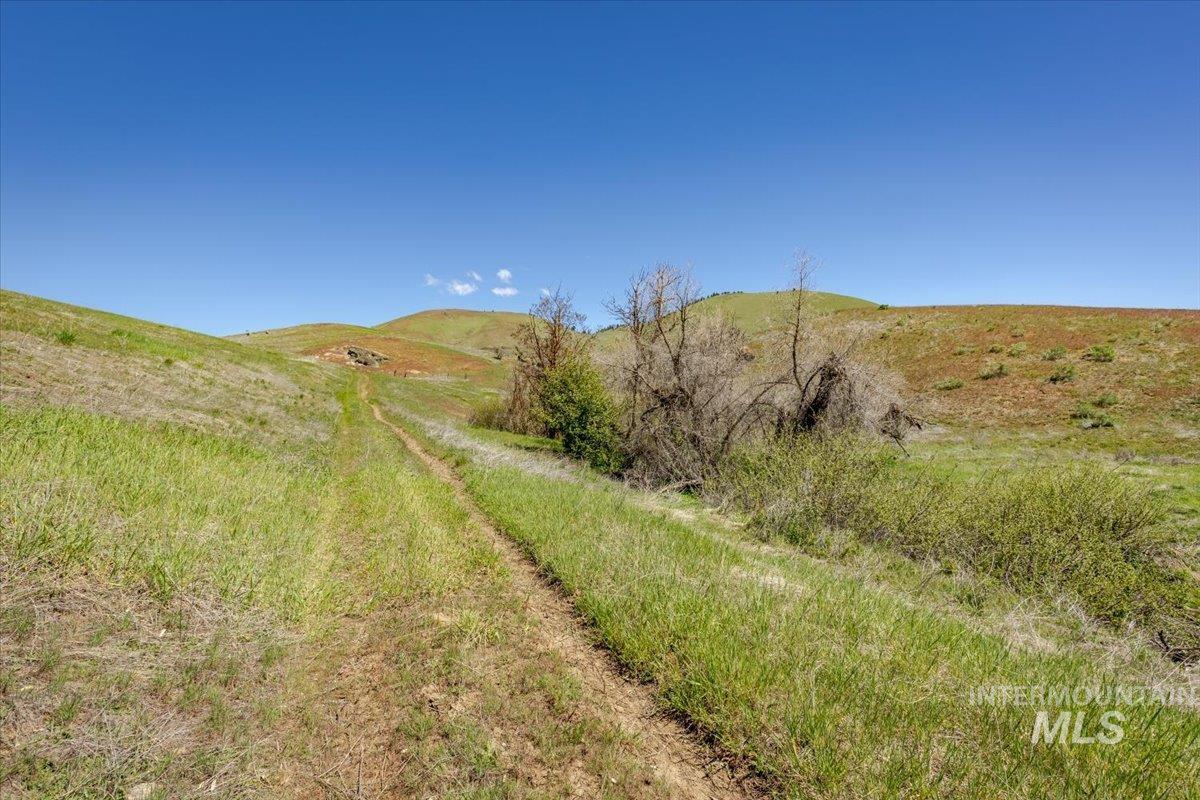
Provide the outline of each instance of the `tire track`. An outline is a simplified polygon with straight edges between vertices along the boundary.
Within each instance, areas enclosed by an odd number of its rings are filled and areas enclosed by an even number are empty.
[[[461,478],[445,462],[425,449],[415,437],[386,418],[370,395],[368,376],[360,376],[358,391],[361,399],[370,407],[375,419],[392,431],[433,474],[451,486],[456,498],[511,571],[514,586],[524,597],[524,608],[538,623],[531,632],[543,645],[557,653],[578,677],[594,714],[618,724],[622,729],[637,736],[637,748],[675,797],[699,800],[742,800],[763,795],[749,788],[751,780],[730,768],[713,748],[701,742],[678,721],[660,710],[649,687],[632,681],[622,675],[612,655],[591,641],[572,604],[547,582],[535,566],[509,537],[500,532],[472,501]]]

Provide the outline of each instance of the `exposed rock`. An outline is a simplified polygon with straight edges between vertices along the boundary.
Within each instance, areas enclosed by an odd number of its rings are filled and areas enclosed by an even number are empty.
[[[351,345],[344,349],[345,355],[350,362],[361,366],[376,367],[390,359],[385,355],[361,346]]]
[[[127,789],[125,793],[126,800],[148,800],[154,796],[157,788],[156,782],[146,782],[137,784]]]

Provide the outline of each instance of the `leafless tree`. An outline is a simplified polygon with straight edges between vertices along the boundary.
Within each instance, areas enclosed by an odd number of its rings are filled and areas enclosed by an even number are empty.
[[[898,441],[909,421],[876,372],[850,358],[853,342],[839,353],[814,332],[809,304],[809,283],[817,263],[803,252],[796,259],[787,329],[757,357],[742,332],[724,320],[698,312],[699,289],[689,270],[665,263],[635,275],[622,297],[609,301],[608,308],[628,334],[625,348],[614,363],[616,388],[625,400],[625,434],[638,476],[651,483],[681,486],[701,484],[714,474],[734,446],[756,438],[780,438],[858,427],[883,428]],[[884,407],[895,410],[881,417]]]
[[[619,386],[625,396],[627,442],[641,476],[651,482],[685,486],[704,482],[737,439],[739,431],[755,421],[752,398],[756,385],[747,366],[752,359],[744,333],[720,318],[696,316],[695,305],[700,293],[690,270],[665,263],[635,275],[622,298],[610,302],[608,307],[629,334],[628,347],[617,363]]]

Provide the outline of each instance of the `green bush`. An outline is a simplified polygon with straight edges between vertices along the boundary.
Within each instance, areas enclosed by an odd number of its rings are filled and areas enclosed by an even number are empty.
[[[953,353],[956,356],[960,356],[968,354],[973,352],[974,348],[969,346],[961,345],[956,347]]]
[[[1053,361],[1061,360],[1067,356],[1067,349],[1062,346],[1055,346],[1044,351],[1042,355],[1042,360]]]
[[[54,334],[54,338],[61,344],[70,346],[75,343],[78,338],[77,334],[73,331],[66,329],[61,329]]]
[[[1023,342],[1011,344],[1008,350],[1008,354],[1012,357],[1021,357],[1028,350],[1028,345]]]
[[[989,346],[987,350],[988,354],[996,354],[1000,353],[1004,351],[1004,346],[998,343],[996,343]]]
[[[1091,347],[1087,353],[1083,356],[1084,359],[1096,362],[1112,362],[1115,357],[1115,351],[1112,345],[1108,344],[1099,344]]]
[[[490,398],[472,409],[469,420],[472,425],[479,427],[497,430],[508,430],[508,405],[502,398]]]
[[[828,555],[840,532],[865,544],[881,544],[914,559],[964,567],[995,579],[1022,594],[1051,598],[1065,594],[1077,600],[1088,612],[1119,627],[1135,622],[1149,631],[1164,630],[1177,646],[1200,647],[1200,623],[1188,606],[1200,595],[1196,580],[1167,567],[1172,547],[1164,508],[1150,491],[1095,463],[1009,469],[976,479],[914,467],[897,459],[895,451],[868,439],[845,437],[803,437],[793,445],[775,444],[741,450],[725,465],[716,489],[720,499],[749,513],[751,527],[792,542],[818,555]]]
[[[953,390],[961,388],[964,384],[964,383],[961,379],[952,377],[941,380],[934,384],[934,388],[938,390],[945,391]]]
[[[1100,408],[1108,408],[1118,404],[1118,399],[1116,395],[1110,392],[1106,392],[1099,395],[1093,400],[1093,404]]]
[[[1065,364],[1056,368],[1047,378],[1048,382],[1055,383],[1061,383],[1073,381],[1076,374],[1076,370],[1074,364]]]
[[[1085,429],[1096,428],[1114,428],[1114,423],[1110,415],[1103,411],[1097,410],[1089,403],[1081,402],[1071,414],[1071,418],[1079,421],[1080,427]]]
[[[571,456],[585,461],[599,471],[609,473],[620,471],[624,462],[617,426],[617,409],[605,388],[598,372],[586,359],[577,358],[560,365],[547,374],[537,397],[537,414],[551,437],[561,439],[564,452]]]
[[[979,379],[984,380],[988,380],[1002,377],[1008,374],[1008,367],[1002,362],[993,362],[985,367],[978,375]]]

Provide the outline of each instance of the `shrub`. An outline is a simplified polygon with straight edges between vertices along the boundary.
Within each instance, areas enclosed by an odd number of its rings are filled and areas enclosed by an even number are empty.
[[[890,308],[890,304],[884,303],[878,305],[878,310],[887,310]]]
[[[1118,404],[1118,399],[1116,395],[1110,392],[1106,392],[1099,395],[1093,400],[1093,404],[1100,408],[1108,408]]]
[[[500,430],[509,430],[508,402],[499,398],[490,398],[472,409],[469,419],[470,424],[479,427]]]
[[[988,354],[995,354],[1000,353],[1004,351],[1004,346],[1000,344],[996,343],[989,346],[987,350]]]
[[[1096,428],[1109,428],[1114,427],[1114,423],[1110,415],[1103,411],[1099,411],[1086,402],[1081,402],[1071,414],[1071,418],[1079,421],[1080,427],[1085,429]]]
[[[54,338],[61,344],[69,346],[75,343],[78,337],[75,332],[67,329],[60,329],[54,334]]]
[[[1115,352],[1113,346],[1109,344],[1099,344],[1091,347],[1087,353],[1083,356],[1084,359],[1096,362],[1110,362],[1114,360],[1115,356]]]
[[[1014,357],[1021,357],[1026,352],[1028,347],[1026,343],[1022,342],[1012,344],[1008,349],[1009,356]]]
[[[993,362],[985,367],[978,375],[979,379],[984,380],[988,380],[1002,377],[1008,374],[1008,367],[1002,362]]]
[[[965,383],[960,379],[955,377],[941,380],[934,384],[934,388],[938,390],[945,391],[953,390],[961,388]]]
[[[600,472],[611,473],[620,470],[624,462],[617,427],[617,409],[607,392],[598,371],[585,358],[573,358],[557,366],[547,373],[537,398],[537,414],[551,437],[562,439],[564,453],[585,461]]]
[[[1023,338],[1025,335],[1025,330],[1021,327],[1018,326],[1011,329],[1011,336],[1015,338]]]
[[[1044,351],[1042,358],[1043,360],[1054,361],[1060,360],[1066,357],[1067,353],[1067,349],[1062,346],[1055,346]]]
[[[956,347],[953,353],[956,356],[960,356],[968,354],[972,352],[974,348],[969,346],[961,345]]]
[[[1074,365],[1070,364],[1065,364],[1056,368],[1047,378],[1048,382],[1055,383],[1055,384],[1073,381],[1075,377],[1076,371]]]
[[[1089,613],[1118,627],[1137,623],[1149,632],[1166,631],[1173,647],[1200,647],[1200,624],[1188,608],[1199,590],[1195,579],[1167,567],[1172,547],[1164,508],[1150,490],[1094,463],[1010,469],[974,479],[928,470],[917,471],[879,443],[852,436],[822,437],[806,436],[790,447],[779,443],[740,450],[725,465],[719,485],[720,499],[748,512],[751,526],[824,556],[839,530],[865,544],[882,544],[911,558],[961,566],[994,579],[1023,594],[1052,598],[1065,594],[1077,600]]]

